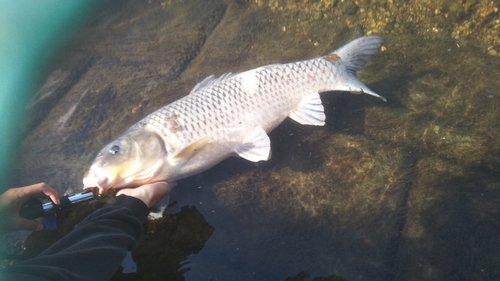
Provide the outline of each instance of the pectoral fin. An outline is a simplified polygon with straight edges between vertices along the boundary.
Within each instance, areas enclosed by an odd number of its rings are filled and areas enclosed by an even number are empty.
[[[235,152],[241,157],[250,161],[254,162],[263,161],[267,161],[270,157],[271,153],[270,140],[266,132],[262,127],[258,126],[252,132],[249,137],[245,139],[243,143],[237,147],[236,146]]]
[[[326,118],[324,112],[324,108],[321,101],[319,94],[317,92],[307,96],[303,98],[303,99],[296,108],[289,116],[290,118],[299,123],[305,125],[309,125],[322,126],[326,123],[324,122]]]
[[[202,138],[192,142],[172,155],[170,159],[170,162],[175,165],[184,164],[190,159],[198,152],[209,142],[209,138],[207,137],[203,137],[205,138]]]

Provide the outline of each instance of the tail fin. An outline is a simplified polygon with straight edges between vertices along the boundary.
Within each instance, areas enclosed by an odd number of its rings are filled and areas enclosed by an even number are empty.
[[[336,90],[343,90],[358,93],[365,93],[379,98],[386,102],[386,99],[372,91],[369,88],[356,78],[356,72],[364,66],[371,56],[378,52],[384,41],[383,38],[375,36],[369,36],[356,39],[331,53],[338,55],[341,59],[342,63],[345,67],[346,71],[346,84],[341,86]]]

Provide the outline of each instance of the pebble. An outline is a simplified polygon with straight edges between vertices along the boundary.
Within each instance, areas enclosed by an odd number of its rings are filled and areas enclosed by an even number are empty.
[[[364,30],[364,35],[396,33],[400,34],[413,33],[424,35],[430,33],[438,32],[457,40],[475,40],[486,46],[491,45],[500,46],[500,15],[499,10],[500,2],[488,0],[448,0],[438,1],[439,4],[426,0],[417,0],[413,1],[397,0],[377,1],[376,5],[366,0],[318,0],[312,1],[308,0],[296,1],[264,0],[252,0],[251,3],[256,3],[259,7],[266,4],[273,12],[282,12],[291,16],[299,15],[301,23],[306,24],[310,21],[319,21],[334,18],[343,20],[349,28],[360,27]],[[485,49],[485,53],[492,55],[500,55],[498,50]]]

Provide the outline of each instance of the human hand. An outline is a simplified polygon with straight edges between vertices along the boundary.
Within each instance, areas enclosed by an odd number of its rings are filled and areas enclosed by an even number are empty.
[[[26,219],[19,216],[19,212],[21,205],[29,199],[34,197],[36,198],[49,197],[56,204],[60,205],[59,196],[56,190],[55,190],[44,182],[24,187],[14,188],[9,189],[0,196],[0,224],[3,228],[3,232],[18,230],[41,230],[44,226],[42,222]]]
[[[171,183],[163,182],[158,182],[144,185],[134,188],[125,188],[121,189],[117,192],[116,196],[123,194],[129,196],[135,197],[141,200],[150,208],[170,191],[176,184],[176,182],[169,182]]]

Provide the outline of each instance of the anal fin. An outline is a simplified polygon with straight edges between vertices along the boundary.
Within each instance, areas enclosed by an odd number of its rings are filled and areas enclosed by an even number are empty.
[[[305,125],[324,126],[326,117],[324,113],[324,108],[321,101],[319,94],[317,92],[303,98],[296,108],[289,116],[290,118],[299,123]]]
[[[262,127],[258,126],[252,132],[243,142],[242,144],[235,148],[235,151],[239,156],[252,162],[265,161],[269,160],[271,153],[270,139],[265,131]]]

